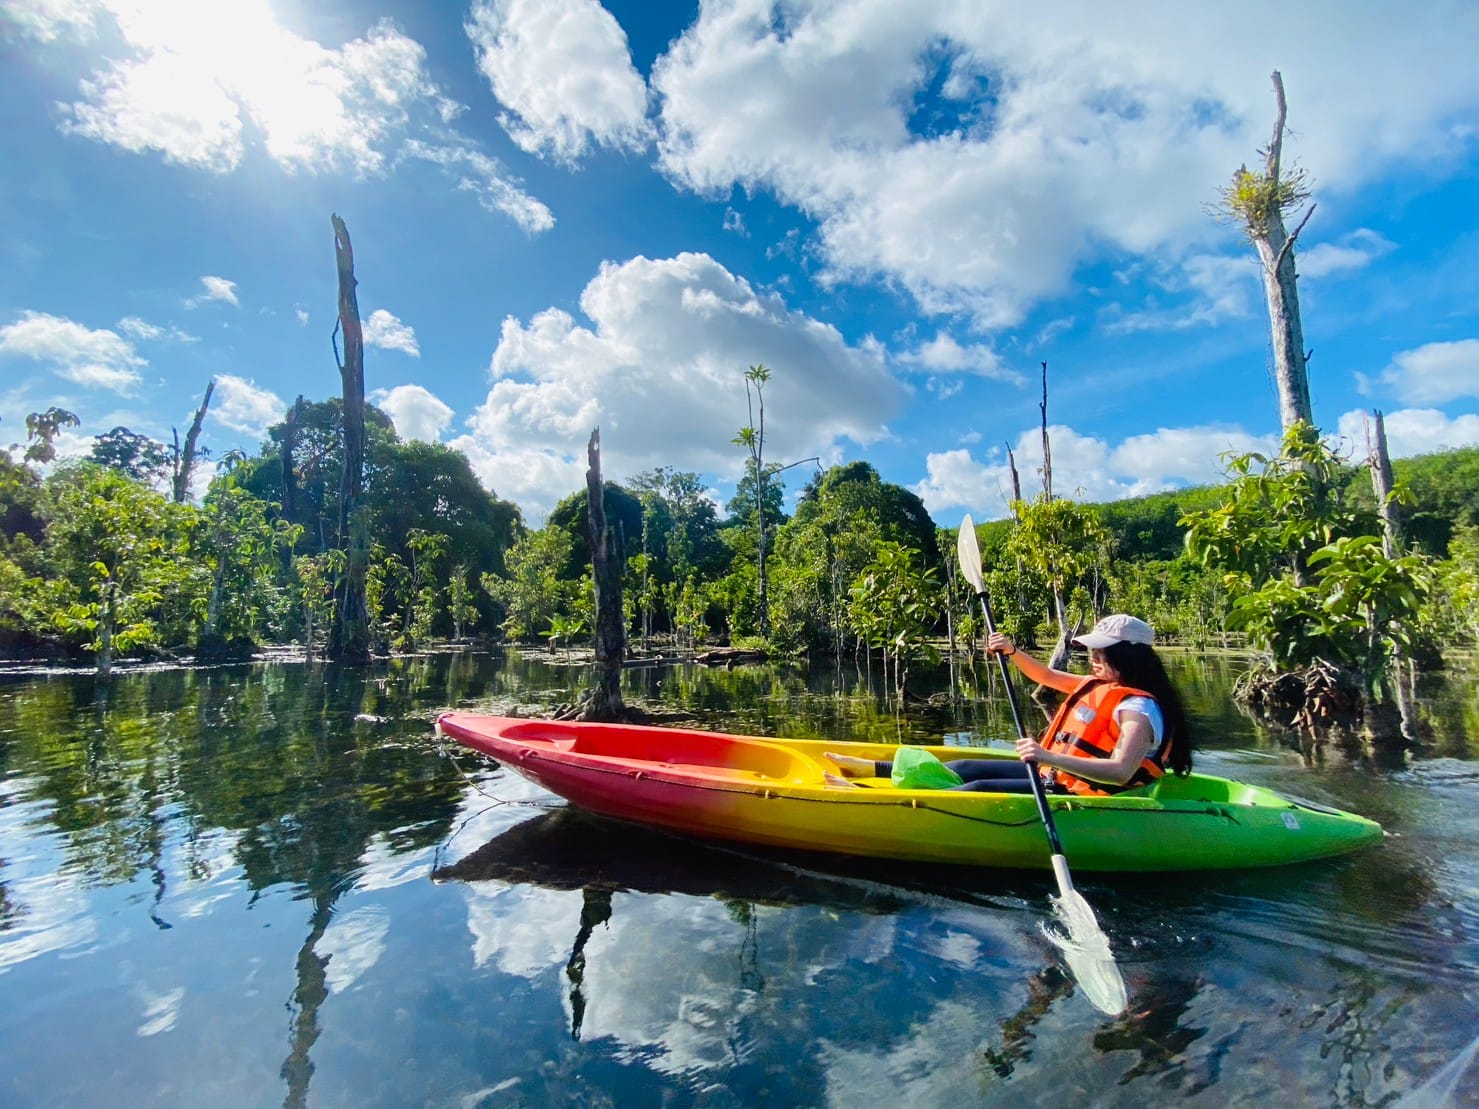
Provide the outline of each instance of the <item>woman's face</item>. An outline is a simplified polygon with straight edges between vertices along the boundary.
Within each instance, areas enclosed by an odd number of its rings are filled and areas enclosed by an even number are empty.
[[[1096,648],[1091,648],[1089,652],[1091,672],[1094,677],[1111,682],[1119,682],[1119,673],[1108,661],[1103,650]]]

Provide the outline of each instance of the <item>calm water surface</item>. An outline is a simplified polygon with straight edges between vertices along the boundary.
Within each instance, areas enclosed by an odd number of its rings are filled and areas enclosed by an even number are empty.
[[[1463,672],[1422,691],[1429,743],[1403,765],[1379,766],[1334,749],[1303,754],[1228,708],[1234,662],[1180,656],[1176,670],[1203,736],[1199,767],[1371,815],[1393,833],[1382,846],[1339,861],[1236,874],[1079,879],[1114,944],[1131,994],[1128,1014],[1108,1020],[1081,998],[1044,935],[1051,875],[921,870],[710,846],[589,818],[508,772],[437,744],[430,723],[441,708],[534,709],[568,699],[585,674],[535,658],[452,655],[400,661],[362,673],[286,664],[121,674],[105,692],[87,675],[0,675],[0,1105],[341,1106],[1144,1104],[1379,1106],[1447,1090],[1447,1105],[1479,1104],[1479,1063],[1447,1085],[1432,1078],[1465,1053],[1479,1028],[1479,680]],[[674,666],[630,671],[630,693],[692,711],[702,726],[780,735],[852,735],[883,740],[1002,737],[1009,729],[1002,698],[967,681],[952,708],[944,673],[921,683],[942,704],[896,718],[856,672]]]

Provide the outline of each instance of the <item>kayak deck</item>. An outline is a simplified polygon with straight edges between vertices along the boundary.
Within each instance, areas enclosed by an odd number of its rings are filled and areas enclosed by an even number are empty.
[[[1032,795],[895,788],[889,779],[853,779],[851,786],[826,781],[836,771],[825,752],[889,760],[897,746],[872,743],[751,737],[684,729],[553,721],[448,713],[438,719],[437,730],[509,767],[581,807],[610,816],[711,838],[894,859],[996,867],[1045,867],[1050,857]],[[1077,870],[1155,871],[1279,865],[1338,854],[1381,839],[1381,826],[1356,815],[1292,800],[1268,789],[1210,775],[1166,776],[1152,785],[1106,797],[1050,796],[1063,848]],[[1016,757],[1001,749],[930,746],[940,759]]]

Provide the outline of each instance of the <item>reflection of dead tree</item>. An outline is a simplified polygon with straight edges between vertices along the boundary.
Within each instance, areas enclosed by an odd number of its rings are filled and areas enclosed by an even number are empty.
[[[316,945],[322,938],[333,915],[334,896],[315,896],[310,931],[299,951],[296,963],[296,987],[288,1007],[292,1014],[289,1057],[284,1062],[280,1074],[287,1081],[288,1089],[284,1102],[285,1109],[299,1109],[307,1105],[310,1079],[314,1069],[310,1053],[320,1033],[317,1013],[328,995],[327,974],[328,958],[317,954]]]
[[[1031,1042],[1035,1039],[1034,1027],[1050,1010],[1055,1001],[1072,993],[1073,981],[1056,966],[1049,966],[1032,976],[1029,982],[1028,999],[1019,1010],[1001,1022],[1002,1044],[1000,1049],[990,1047],[985,1050],[984,1057],[998,1076],[1006,1078],[1011,1076],[1017,1063],[1031,1060]]]
[[[586,962],[585,948],[595,929],[609,921],[612,913],[612,890],[604,887],[587,886],[582,889],[582,905],[579,928],[566,969],[566,977],[570,981],[571,1023],[571,1039],[580,1041],[586,1003],[583,991],[583,979]]]

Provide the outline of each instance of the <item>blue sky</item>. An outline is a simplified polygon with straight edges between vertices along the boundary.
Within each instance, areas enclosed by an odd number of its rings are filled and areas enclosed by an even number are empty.
[[[0,443],[23,441],[25,413],[59,404],[83,418],[70,452],[118,424],[166,441],[185,428],[209,380],[218,382],[203,440],[213,451],[252,449],[297,395],[326,400],[341,389],[330,341],[336,307],[331,211],[350,227],[367,334],[366,387],[403,434],[464,449],[483,481],[537,524],[556,501],[583,486],[585,439],[599,424],[608,478],[665,465],[698,472],[727,501],[746,455],[730,441],[746,422],[745,367],[766,363],[768,459],[870,460],[886,479],[916,490],[941,525],[1003,514],[1009,445],[1029,490],[1037,483],[1040,362],[1048,361],[1055,490],[1095,501],[1219,479],[1221,451],[1272,447],[1279,426],[1257,259],[1236,228],[1207,214],[1237,165],[1257,162],[1275,118],[1270,72],[1281,69],[1290,105],[1285,157],[1312,175],[1316,208],[1299,241],[1300,286],[1317,422],[1364,450],[1363,412],[1379,407],[1398,456],[1479,441],[1479,7],[1468,3],[1038,3],[845,0],[826,3],[486,0],[463,3],[264,3],[260,0],[0,0],[0,142]]]

